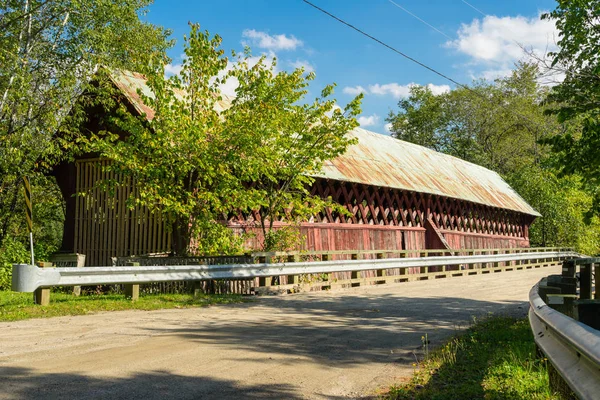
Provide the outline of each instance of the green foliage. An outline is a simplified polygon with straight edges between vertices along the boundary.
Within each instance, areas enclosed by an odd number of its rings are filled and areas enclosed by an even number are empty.
[[[54,178],[36,174],[35,179],[31,180],[33,218],[34,251],[36,261],[47,261],[50,255],[55,252],[60,246],[62,238],[62,231],[64,219],[64,205],[61,194],[57,187]],[[15,214],[7,226],[5,241],[0,243],[0,290],[10,288],[12,264],[17,263],[30,263],[29,236],[26,224],[22,189],[18,192],[20,201],[15,210]]]
[[[503,174],[511,172],[518,168],[538,162],[542,152],[538,140],[552,134],[558,127],[553,118],[544,115],[544,110],[538,103],[546,90],[537,85],[536,80],[538,70],[536,66],[522,63],[509,77],[496,80],[492,83],[485,81],[476,81],[467,88],[461,87],[440,95],[434,95],[427,87],[413,86],[409,97],[399,102],[400,111],[389,115],[388,120],[392,125],[392,135],[399,139],[408,141],[434,149],[492,169]]]
[[[592,207],[593,196],[582,189],[581,179],[576,176],[568,176],[560,178],[551,169],[532,166],[509,177],[508,182],[537,210],[542,214],[530,227],[530,240],[532,246],[570,246],[585,254],[596,254],[600,248],[600,231],[597,217],[592,218],[592,224],[586,223],[586,212]]]
[[[208,241],[230,243],[231,238],[222,238],[226,231],[217,228],[211,235],[203,232],[202,227],[217,227],[213,221],[227,220],[231,214],[258,212],[265,237],[272,228],[273,222],[284,217],[290,222],[314,213],[329,203],[309,194],[306,188],[313,180],[307,175],[319,171],[323,162],[340,154],[352,142],[344,134],[358,124],[354,118],[360,111],[360,96],[341,110],[335,107],[335,100],[331,98],[333,86],[324,87],[320,97],[311,102],[304,102],[309,82],[314,79],[314,74],[305,74],[303,70],[275,72],[275,64],[266,65],[264,57],[251,65],[249,49],[242,55],[233,54],[231,62],[220,47],[221,38],[200,30],[199,25],[191,25],[191,31],[185,41],[185,58],[180,75],[164,78],[165,58],[155,57],[145,70],[152,95],[141,95],[144,103],[155,111],[151,116],[134,116],[129,114],[124,105],[119,105],[106,130],[90,142],[90,149],[115,161],[110,168],[116,172],[134,178],[139,194],[129,201],[160,211],[174,226],[174,251],[179,254],[190,251],[189,244],[195,242],[199,249],[216,250],[213,243],[202,243]],[[224,111],[220,86],[231,78],[238,84],[235,97]],[[124,140],[120,140],[118,132],[126,132]]]
[[[558,114],[561,121],[569,120],[582,114],[591,114],[598,116],[600,108],[600,3],[594,0],[558,0],[556,9],[549,13],[543,14],[541,18],[554,21],[559,32],[558,51],[550,54],[552,58],[552,67],[566,74],[563,82],[554,87],[549,100],[557,103],[557,109],[552,111]]]
[[[410,97],[399,102],[400,112],[390,114],[393,134],[400,139],[407,140],[484,166],[500,173],[523,198],[543,215],[530,226],[530,241],[533,246],[571,246],[586,254],[594,254],[600,251],[600,231],[597,217],[593,217],[589,210],[597,204],[594,200],[595,182],[589,172],[600,162],[595,153],[583,150],[600,147],[600,135],[584,134],[597,126],[576,121],[560,125],[554,116],[548,115],[542,102],[548,91],[537,83],[538,68],[530,64],[519,64],[511,76],[492,82],[477,81],[468,88],[458,88],[450,92],[436,96],[426,87],[413,86]],[[562,152],[558,157],[550,152],[548,146],[540,143],[561,143]],[[582,180],[579,173],[588,178]]]
[[[536,355],[535,344],[527,319],[516,320],[506,317],[490,317],[476,324],[465,333],[450,340],[445,344],[432,352],[430,357],[423,361],[408,384],[392,387],[385,398],[398,400],[403,399],[511,399],[517,400],[526,399],[558,399],[558,396],[552,393],[549,387],[546,359],[539,359]]]
[[[168,43],[165,39],[168,32],[139,20],[150,0],[43,0],[0,1],[0,30],[2,37],[0,44],[0,244],[10,234],[23,235],[21,230],[15,231],[15,220],[21,209],[22,199],[20,192],[23,175],[38,183],[54,164],[69,155],[78,145],[71,137],[57,134],[60,129],[76,100],[87,95],[88,82],[95,72],[97,65],[138,67],[147,64],[150,54],[163,54]],[[38,217],[45,218],[40,213],[47,207],[54,209],[54,199],[38,210]],[[48,252],[53,244],[48,243],[45,248]],[[50,185],[43,185],[51,194]]]
[[[291,225],[269,230],[265,237],[262,251],[290,251],[297,250],[306,238],[301,234],[299,229],[297,226]]]
[[[2,244],[0,248],[0,290],[10,290],[11,286],[12,266],[14,264],[30,262],[30,255],[28,247],[22,242],[17,240],[10,235]]]
[[[547,112],[558,115],[558,120],[565,123],[565,130],[558,135],[547,140],[558,157],[557,167],[564,174],[576,173],[581,175],[588,190],[595,195],[595,214],[600,213],[600,160],[597,155],[600,142],[600,2],[589,0],[559,0],[555,10],[542,16],[545,19],[554,20],[559,31],[559,50],[552,54],[552,67],[565,73],[565,79],[558,85],[554,87],[548,98],[548,103],[553,107]]]
[[[233,231],[226,226],[218,222],[201,219],[198,223],[194,225],[195,232],[192,232],[193,241],[190,245],[190,253],[198,255],[234,255],[244,253],[244,235],[235,235]]]

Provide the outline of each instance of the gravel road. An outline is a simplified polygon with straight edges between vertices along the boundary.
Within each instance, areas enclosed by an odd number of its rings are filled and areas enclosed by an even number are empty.
[[[559,272],[560,268],[548,268],[361,288],[332,292],[311,293],[274,297],[261,297],[250,303],[202,308],[152,311],[127,311],[89,315],[0,323],[0,399],[63,399],[74,398],[97,399],[157,399],[172,398],[195,399],[322,399],[363,398],[375,395],[378,389],[411,375],[415,358],[422,356],[422,336],[427,335],[433,346],[469,325],[473,319],[491,312],[526,316],[528,290],[543,276]]]

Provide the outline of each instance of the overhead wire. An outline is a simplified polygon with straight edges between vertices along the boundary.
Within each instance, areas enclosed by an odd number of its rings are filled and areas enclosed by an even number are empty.
[[[466,1],[465,0],[461,0],[462,2],[484,16],[487,16],[487,14],[486,14]]]
[[[514,115],[519,117],[539,128],[539,124],[532,121],[527,117],[511,109],[506,105],[501,103],[497,103],[488,97],[466,85],[459,82],[445,74],[431,67],[388,44],[340,18],[318,6],[308,0],[301,0],[305,3],[335,20],[376,42],[394,52],[424,68],[462,88],[471,92],[488,102],[494,106],[499,106],[505,109]]]
[[[450,40],[454,40],[452,38],[434,26],[430,24],[424,20],[397,3],[392,0],[388,0],[389,2],[404,11],[432,29],[444,36]]]

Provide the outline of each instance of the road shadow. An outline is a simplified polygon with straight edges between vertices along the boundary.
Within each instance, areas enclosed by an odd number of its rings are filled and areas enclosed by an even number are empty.
[[[472,300],[454,297],[435,298],[427,297],[418,298],[384,294],[370,296],[360,295],[321,296],[317,295],[293,296],[286,298],[266,298],[254,303],[237,306],[242,316],[246,308],[259,307],[266,308],[268,316],[258,320],[249,320],[245,318],[199,322],[178,321],[177,326],[145,328],[155,334],[177,336],[198,344],[207,345],[216,344],[243,350],[256,354],[273,353],[285,356],[279,361],[293,363],[302,360],[335,367],[366,363],[401,363],[409,365],[419,358],[425,347],[434,346],[472,324],[473,319],[491,314],[502,315],[525,316],[527,308],[527,302],[495,302]]]
[[[26,368],[0,367],[0,399],[128,399],[166,399],[170,398],[183,399],[299,399],[297,392],[293,386],[284,383],[268,385],[249,386],[232,381],[179,375],[161,371],[137,374],[133,376],[114,378],[101,378],[69,373],[51,373],[43,374]]]
[[[300,364],[312,364],[320,370],[343,369],[360,366],[365,368],[364,375],[373,374],[368,366],[381,365],[394,365],[412,368],[411,364],[421,358],[425,347],[432,347],[470,325],[473,319],[493,313],[498,314],[525,314],[527,302],[497,302],[473,300],[456,297],[426,297],[432,294],[423,293],[423,297],[407,297],[396,294],[325,294],[262,298],[255,302],[225,306],[216,306],[201,319],[195,318],[188,320],[184,317],[194,312],[203,313],[203,309],[171,310],[152,315],[140,329],[151,337],[177,337],[184,340],[190,348],[216,348],[222,361],[240,362],[240,368],[257,362],[295,369]],[[304,396],[301,380],[263,385],[245,384],[236,380],[234,369],[229,380],[206,377],[194,377],[162,371],[156,371],[115,378],[92,376],[73,373],[43,373],[33,370],[0,366],[0,399],[25,399],[34,398],[65,399],[73,398],[110,399],[216,398],[221,399],[295,399]],[[147,356],[152,358],[153,350],[150,346]],[[322,388],[330,387],[328,382],[323,382]],[[332,398],[318,393],[311,395]],[[189,376],[198,372],[190,369]]]

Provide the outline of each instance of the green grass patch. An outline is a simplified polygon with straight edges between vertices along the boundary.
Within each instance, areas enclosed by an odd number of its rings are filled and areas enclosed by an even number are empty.
[[[216,304],[223,304],[238,303],[249,300],[239,295],[200,295],[195,298],[190,294],[140,294],[139,300],[135,302],[128,300],[121,294],[96,294],[84,295],[77,297],[70,294],[55,292],[51,293],[51,300],[50,305],[42,307],[33,303],[33,293],[19,293],[7,291],[0,291],[0,321],[11,321],[35,318],[42,318],[72,315],[82,315],[105,311],[136,310],[151,310],[175,308],[184,308],[199,307]]]
[[[549,388],[547,368],[547,360],[537,357],[532,333],[527,320],[504,317],[491,317],[478,322],[466,332],[451,339],[444,345],[429,353],[425,360],[420,363],[412,378],[408,383],[392,387],[383,398],[390,399],[437,399],[441,400],[476,399],[513,399],[517,400],[528,399],[560,399]]]

